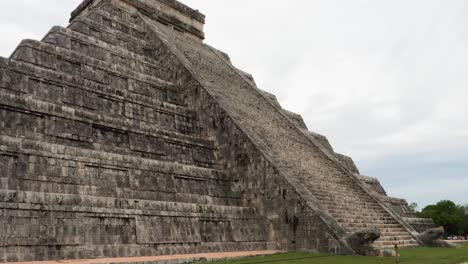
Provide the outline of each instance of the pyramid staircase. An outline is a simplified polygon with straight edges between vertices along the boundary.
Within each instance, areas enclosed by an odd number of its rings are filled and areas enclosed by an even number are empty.
[[[364,229],[377,229],[381,231],[381,238],[373,244],[381,248],[393,248],[395,244],[401,247],[409,247],[418,246],[416,239],[408,230],[409,226],[404,224],[404,220],[395,218],[395,214],[363,185],[354,173],[345,168],[339,160],[335,157],[315,139],[304,133],[300,127],[293,127],[294,120],[267,97],[245,74],[234,67],[222,52],[203,44],[198,45],[182,35],[176,34],[168,43],[175,43],[173,48],[181,51],[195,71],[199,73],[205,84],[217,98],[222,98],[220,102],[240,124],[254,131],[259,137],[259,143],[268,146],[266,152],[275,158],[275,163],[290,177],[295,174],[296,189],[304,188],[317,199],[316,204],[330,215],[345,231],[349,235]],[[165,37],[170,39],[171,34],[165,31]],[[164,28],[158,30],[164,33]],[[152,21],[146,20],[151,23],[156,27]]]

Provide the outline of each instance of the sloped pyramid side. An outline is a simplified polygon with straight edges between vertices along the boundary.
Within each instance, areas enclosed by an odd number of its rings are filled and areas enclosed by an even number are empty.
[[[155,34],[151,36],[151,43],[155,44],[160,52],[165,51],[160,56],[166,58],[166,64],[173,65],[172,70],[177,72],[178,79],[177,83],[188,88],[185,92],[191,107],[199,113],[200,122],[205,129],[206,137],[215,139],[218,151],[218,157],[224,166],[224,170],[227,175],[238,180],[242,194],[243,205],[255,207],[267,220],[268,239],[270,247],[286,250],[311,250],[341,254],[354,254],[353,250],[348,246],[344,239],[347,234],[337,223],[320,205],[318,200],[305,188],[299,188],[300,184],[291,184],[292,179],[284,176],[278,169],[281,163],[273,156],[269,154],[268,148],[256,133],[250,133],[249,128],[240,124],[235,112],[230,111],[220,101],[222,95],[213,93],[206,88],[204,78],[201,78],[186,57],[190,53],[185,50],[180,50],[174,45],[176,41],[172,33],[178,34],[177,31],[169,30],[157,22],[154,18],[146,17],[140,14],[146,24]],[[193,40],[190,36],[183,36],[188,46],[208,48],[217,59],[227,54],[217,54],[218,51]],[[214,70],[218,65],[205,65],[208,71]],[[235,71],[230,72],[237,77],[239,73]],[[229,66],[222,61],[222,66]],[[200,56],[200,60],[206,60]]]

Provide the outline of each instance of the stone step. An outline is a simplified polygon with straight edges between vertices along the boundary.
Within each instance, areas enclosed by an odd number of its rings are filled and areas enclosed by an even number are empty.
[[[336,218],[345,221],[346,219],[360,221],[365,221],[369,219],[371,219],[377,221],[396,221],[393,219],[387,219],[385,218],[389,215],[379,215],[371,213],[365,214],[366,213],[358,214],[354,214],[342,212],[343,213],[337,213],[329,212]]]
[[[134,15],[132,14],[125,17],[120,17],[113,14],[102,8],[97,9],[92,9],[86,14],[86,18],[95,22],[101,27],[115,30],[117,34],[122,35],[128,35],[140,40],[147,40],[148,35],[147,28],[139,17],[138,15]],[[117,7],[116,4],[112,6]]]
[[[389,224],[393,224],[397,222],[393,219],[389,220],[382,220],[375,218],[368,218],[354,219],[350,218],[346,219],[336,218],[337,222],[341,224],[342,225],[351,224],[355,224],[368,223],[370,222],[377,225]]]
[[[153,76],[163,76],[167,70],[161,67],[157,61],[150,56],[143,56],[116,45],[107,43],[90,36],[82,34],[72,30],[59,27],[54,27],[47,35],[43,41],[50,44],[59,46],[68,50],[74,51],[90,57],[124,67],[125,68]],[[180,96],[179,92],[181,88],[174,86],[156,86],[150,87],[138,85],[131,83],[122,92],[135,93],[141,97],[147,97],[147,101],[155,98],[162,97],[159,101],[165,101],[169,100],[170,103],[181,103],[183,99],[177,99],[177,96]],[[163,73],[141,70],[147,65],[159,71],[163,71]],[[151,92],[149,88],[159,91],[157,93]],[[165,92],[167,94],[161,94],[161,91]],[[77,41],[82,44],[76,44]],[[88,51],[93,49],[93,52]]]
[[[367,209],[385,211],[379,203],[375,201],[371,201],[367,202],[357,200],[351,201],[339,201],[337,198],[337,201],[325,200],[318,198],[322,203],[326,204],[329,209],[338,209],[336,210],[344,209],[355,208],[358,210],[362,208],[363,209]]]
[[[90,150],[48,143],[5,136],[0,136],[0,152],[3,164],[18,164],[14,166],[2,168],[3,173],[0,181],[2,188],[15,190],[19,189],[27,191],[77,194],[132,199],[189,202],[204,204],[238,205],[240,201],[240,194],[234,179],[228,178],[222,171],[166,162],[107,152]]]
[[[315,196],[320,199],[320,198],[325,200],[328,199],[335,197],[341,197],[344,199],[348,199],[348,201],[371,202],[374,200],[370,197],[362,190],[362,192],[358,192],[358,190],[353,190],[352,194],[351,192],[345,190],[341,192],[333,190],[331,187],[325,187],[321,188],[318,186],[310,187],[308,186]]]
[[[395,221],[395,219],[389,215],[387,214],[373,213],[369,213],[362,211],[361,214],[354,214],[349,212],[333,213],[334,216],[338,219],[344,220],[348,219],[359,220],[363,220],[372,218],[372,219],[384,221]]]
[[[388,233],[403,232],[408,231],[400,225],[398,224],[390,224],[378,225],[370,223],[364,224],[357,224],[349,223],[347,224],[343,224],[342,226],[346,229],[352,231],[356,231],[362,229],[377,228],[383,233]]]
[[[370,222],[365,224],[345,223],[339,223],[340,225],[341,226],[349,232],[353,232],[365,229],[378,229],[381,233],[386,235],[389,234],[399,234],[404,233],[408,234],[408,232],[403,228],[398,228],[394,226],[391,226],[395,224],[385,224],[371,223],[371,221],[368,221]]]
[[[202,205],[237,206],[241,206],[240,196],[237,190],[231,190],[228,192],[226,186],[222,186],[214,181],[213,187],[208,188],[198,185],[181,184],[180,186],[170,188],[162,191],[162,187],[155,187],[141,186],[141,184],[135,184],[128,188],[124,188],[118,187],[120,183],[111,182],[102,179],[92,180],[88,178],[80,179],[73,177],[66,179],[44,175],[38,177],[30,175],[22,175],[16,178],[12,178],[0,177],[0,181],[3,189],[12,191],[21,190],[29,192],[58,193],[75,195],[81,193],[89,196],[110,197],[117,197],[120,199],[131,199],[137,202],[141,200],[147,200],[174,203],[172,202],[189,203]],[[221,192],[213,188],[225,189],[227,191]],[[205,180],[206,185],[210,183],[210,180]],[[109,187],[104,188],[106,183]],[[172,179],[167,179],[163,179],[169,181]]]
[[[401,225],[394,224],[380,225],[364,224],[366,225],[360,224],[348,224],[342,226],[349,232],[353,232],[364,229],[375,228],[379,229],[379,231],[383,234],[387,235],[388,234],[399,234],[404,233],[409,234],[407,230],[400,226]],[[401,227],[397,227],[397,226],[399,226]]]
[[[333,204],[323,201],[325,202],[323,202],[329,211],[338,211],[336,212],[344,211],[348,211],[353,210],[353,212],[369,212],[367,211],[378,213],[383,215],[387,215],[385,211],[381,206],[376,203],[372,205],[360,205],[356,203],[354,204],[349,204],[343,203],[345,204],[333,203]]]
[[[204,204],[170,201],[161,201],[137,199],[127,199],[114,197],[94,196],[82,194],[73,194],[55,193],[37,192],[17,190],[0,189],[0,208],[7,208],[14,204],[20,205],[24,209],[30,209],[41,208],[46,211],[66,211],[71,207],[76,207],[76,211],[83,212],[103,212],[104,209],[108,209],[107,213],[118,215],[128,214],[141,215],[157,215],[195,217],[202,215],[219,219],[236,217],[243,218],[254,218],[258,217],[258,211],[255,207],[232,206],[224,205]]]
[[[331,186],[322,186],[319,184],[317,185],[309,188],[314,191],[317,195],[318,196],[323,197],[323,199],[329,199],[336,195],[343,195],[343,199],[345,199],[348,201],[353,201],[360,200],[364,202],[366,202],[364,201],[370,202],[374,200],[366,194],[363,190],[358,189],[354,189],[354,187],[348,187],[348,189],[338,190],[335,189]]]
[[[380,237],[379,241],[401,241],[410,240],[414,240],[414,237],[408,234],[406,235],[397,235],[385,234],[381,234],[381,239]]]
[[[10,148],[14,151],[20,147],[26,150],[32,147],[38,150],[45,151],[40,154],[46,157],[50,157],[51,153],[55,153],[59,150],[61,151],[57,153],[64,154],[66,158],[77,156],[77,161],[81,159],[85,160],[89,159],[93,161],[89,164],[97,163],[101,163],[105,166],[122,166],[126,168],[129,166],[133,169],[140,168],[144,170],[150,169],[146,166],[152,165],[157,167],[162,166],[163,170],[160,169],[160,172],[166,171],[168,167],[171,173],[182,176],[187,175],[188,172],[195,172],[197,173],[195,178],[205,179],[228,180],[232,179],[224,179],[225,175],[222,171],[210,168],[199,167],[188,164],[184,164],[157,160],[122,154],[87,149],[59,144],[48,143],[41,140],[32,140],[4,135],[0,135],[0,143],[3,145],[0,151],[4,152]],[[135,167],[131,164],[139,164],[139,165]],[[78,159],[79,155],[83,158]],[[144,166],[140,164],[147,164]]]
[[[390,220],[395,219],[388,214],[381,212],[377,212],[370,209],[365,210],[361,209],[359,211],[355,212],[349,212],[342,210],[338,210],[328,209],[327,211],[331,214],[337,218],[344,219],[350,219],[361,220],[365,219],[386,220]],[[358,209],[353,209],[356,210]]]
[[[87,35],[82,34],[78,32],[57,27],[53,27],[47,34],[43,40],[44,43],[47,43],[97,60],[121,66],[122,68],[139,73],[157,77],[164,80],[169,80],[171,76],[168,74],[168,70],[163,67],[153,57],[140,55],[117,46],[109,44]]]
[[[383,215],[388,215],[388,214],[383,207],[382,207],[377,203],[371,206],[361,206],[360,207],[358,203],[350,204],[343,204],[339,205],[335,204],[330,204],[326,202],[323,202],[326,206],[328,210],[332,210],[338,212],[351,212],[355,214],[359,213],[360,212],[372,212],[376,214]]]
[[[386,242],[393,241],[401,241],[410,240],[414,240],[414,239],[410,234],[397,236],[395,235],[381,234],[381,237],[376,241],[383,242],[388,241]]]
[[[380,247],[384,247],[393,246],[396,244],[400,246],[400,245],[404,246],[417,245],[419,244],[414,240],[408,239],[407,240],[391,241],[380,241],[378,240],[373,243],[374,246]]]
[[[380,232],[382,236],[409,236],[413,237],[404,229],[390,228],[386,228],[385,226],[377,225],[367,225],[365,226],[343,226],[344,229],[349,233],[353,233],[360,230],[367,229],[378,229]]]
[[[43,42],[62,47],[66,49],[75,51],[99,60],[110,61],[121,64],[130,69],[136,65],[145,66],[161,70],[167,70],[153,53],[151,57],[149,52],[154,50],[149,43],[142,43],[140,40],[138,44],[148,50],[145,54],[138,53],[133,49],[129,50],[128,46],[124,46],[104,41],[95,37],[96,36],[89,35],[67,28],[55,26],[45,36],[42,41]],[[120,60],[116,58],[120,56]]]
[[[355,229],[378,226],[382,232],[385,231],[405,231],[407,230],[398,223],[397,222],[389,224],[382,224],[376,225],[371,222],[367,222],[369,223],[342,223],[343,226],[346,226]]]
[[[310,189],[314,191],[314,193],[317,197],[318,198],[324,201],[344,203],[351,204],[356,202],[357,201],[368,204],[375,204],[376,202],[374,199],[367,195],[364,191],[361,193],[351,193],[344,191],[341,194],[343,194],[343,200],[337,201],[337,200],[333,198],[335,197],[340,194],[340,193],[341,192],[336,192],[332,190],[324,191],[326,190],[317,190],[312,188]]]
[[[318,175],[317,177],[320,181],[320,186],[325,187],[334,187],[338,190],[346,189],[351,190],[359,190],[362,188],[359,186],[359,182],[355,179],[350,178],[349,176],[341,178],[326,177]],[[308,182],[308,184],[312,184],[315,182]]]
[[[143,87],[141,83],[131,82],[126,86],[120,89],[106,85],[102,85],[91,81],[62,74],[25,62],[11,60],[6,62],[6,66],[0,69],[0,89],[19,95],[29,94],[41,100],[62,104],[76,109],[94,112],[115,118],[150,124],[153,127],[159,127],[166,130],[177,131],[184,134],[194,134],[199,133],[199,128],[195,113],[186,108],[154,99],[148,100],[136,93],[130,92],[137,87]],[[156,99],[165,90],[159,90],[152,93]],[[167,93],[163,98],[168,98]]]
[[[386,237],[397,237],[402,238],[406,237],[406,239],[414,239],[414,238],[410,233],[406,232],[381,232],[381,236],[385,238]],[[385,240],[387,239],[383,239],[381,240]],[[405,240],[404,238],[403,240]]]
[[[104,85],[110,85],[120,87],[124,85],[128,85],[128,79],[140,81],[152,84],[157,87],[172,87],[172,83],[160,78],[165,76],[154,75],[148,72],[138,72],[137,69],[131,70],[117,64],[93,58],[89,56],[57,46],[43,42],[32,40],[23,40],[12,55],[10,59],[27,62],[73,76],[86,79]]]
[[[356,211],[361,210],[369,210],[374,211],[385,212],[385,211],[379,203],[375,201],[363,202],[364,201],[355,200],[351,202],[338,201],[339,196],[334,196],[333,194],[329,194],[330,196],[335,197],[337,201],[326,200],[323,200],[320,198],[317,199],[326,205],[328,209],[333,210],[331,209],[340,210],[348,210],[352,208],[356,210]]]
[[[139,73],[135,73],[120,66],[111,64],[88,57],[48,44],[32,41],[23,41],[12,56],[13,59],[34,64],[43,67],[54,70],[58,70],[65,74],[82,78],[95,83],[97,85],[112,86],[121,97],[124,97],[126,93],[135,93],[135,90],[152,90],[154,95],[160,96],[167,95],[168,91],[162,91],[166,94],[161,94],[161,90],[156,87],[164,87],[172,84],[160,80],[156,81],[155,77]],[[108,101],[110,107],[115,108],[116,114],[126,114],[129,118],[142,119],[149,119],[152,115],[144,115],[143,111],[151,108],[136,104],[127,104],[130,111],[124,109],[123,103],[117,100],[101,99]],[[182,128],[191,132],[190,130],[197,130],[195,125],[187,122],[186,118],[182,118],[181,121],[183,125]],[[143,82],[144,86],[141,86],[140,78]],[[75,96],[83,96],[82,92]],[[93,97],[86,97],[93,101]],[[121,76],[123,72],[127,76]],[[150,122],[153,120],[145,120],[144,121]],[[147,85],[148,82],[153,84]]]
[[[412,236],[410,235],[409,235],[408,231],[407,231],[404,229],[400,230],[402,231],[390,231],[382,232],[380,233],[384,236]]]
[[[399,236],[387,235],[383,235],[376,241],[383,242],[387,242],[402,241],[411,240],[412,238],[412,236],[410,235]]]
[[[79,18],[75,19],[69,24],[68,28],[74,31],[82,33],[82,34],[91,36],[104,42],[121,47],[137,54],[145,56],[154,56],[154,51],[151,49],[152,45],[145,39],[137,38],[129,34],[122,34],[121,31],[108,27],[102,24],[92,20],[84,17]]]
[[[112,87],[115,92],[111,94],[110,99],[105,92],[102,96],[95,97],[91,97],[93,93],[85,92],[79,92],[71,90],[67,86],[67,99],[73,106],[81,104],[76,102],[76,97],[80,96],[91,101],[83,106],[96,110],[96,103],[106,103],[108,108],[107,111],[112,110],[112,115],[122,115],[128,118],[146,121],[155,123],[150,119],[153,115],[145,116],[143,111],[153,111],[158,113],[164,113],[157,111],[158,104],[153,105],[138,103],[131,103],[125,100],[118,98],[115,99],[111,97],[116,92],[119,97],[124,98],[126,94],[131,93],[135,94],[133,90],[144,87],[152,89],[155,96],[163,96],[162,92],[166,93],[163,89],[158,89],[153,85],[148,85],[144,82],[138,81],[138,79],[131,79],[111,74],[110,71],[100,69],[80,64],[74,64],[74,70],[70,74],[70,78],[74,77],[83,78],[82,82],[90,82],[91,86],[106,87]],[[43,68],[55,67],[59,64],[64,63],[71,63],[60,58],[53,54],[37,50],[26,46],[43,46],[43,44],[36,42],[32,44],[27,41],[23,41],[17,51],[12,57],[17,60],[33,64]],[[67,75],[67,69],[64,65],[62,73]],[[58,89],[63,88],[55,86],[54,88]],[[154,84],[158,84],[155,80]],[[43,56],[47,57],[45,60]],[[188,117],[180,116],[184,118]],[[179,115],[174,116],[179,117]]]
[[[157,131],[137,129],[142,127],[120,120],[110,119],[84,111],[78,111],[66,108],[50,103],[46,103],[32,98],[0,93],[0,105],[4,108],[0,113],[5,122],[0,123],[3,128],[2,135],[21,136],[31,139],[39,139],[53,143],[65,143],[73,146],[104,151],[168,161],[178,162],[207,167],[212,167],[216,165],[213,143],[206,141],[184,141],[183,137],[178,139],[154,133]],[[30,127],[35,127],[31,132]]]
[[[374,206],[378,205],[375,200],[367,196],[358,197],[350,195],[351,196],[346,196],[346,195],[341,199],[338,200],[321,192],[320,192],[316,194],[317,198],[332,205],[334,204],[339,205],[348,204],[352,204],[358,201],[360,202],[359,206]],[[366,197],[366,199],[362,199],[362,197]]]
[[[361,218],[363,217],[368,218],[366,217],[380,218],[391,217],[388,213],[379,211],[378,209],[372,209],[354,208],[350,208],[350,210],[355,210],[354,212],[350,211],[347,211],[343,209],[327,209],[331,214],[336,216],[340,216],[345,219],[346,218],[355,218],[353,217]]]
[[[348,177],[344,178],[331,178],[319,175],[317,178],[319,179],[322,186],[332,186],[337,188],[338,189],[347,189],[351,187],[360,188],[356,181],[355,180]]]
[[[343,209],[338,210],[336,209],[328,209],[329,213],[336,216],[341,216],[344,218],[348,217],[352,218],[357,217],[378,217],[380,218],[385,217],[389,217],[391,216],[387,213],[369,209],[370,210],[362,210],[362,209],[356,212],[348,211],[347,211]]]

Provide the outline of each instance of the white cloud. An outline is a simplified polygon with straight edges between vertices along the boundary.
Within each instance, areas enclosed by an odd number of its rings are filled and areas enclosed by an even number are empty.
[[[2,36],[2,40],[0,43],[0,56],[7,57],[10,55],[22,39],[30,38],[33,39],[41,39],[53,25],[59,25],[66,26],[71,12],[82,0],[4,0],[0,2],[0,33]]]

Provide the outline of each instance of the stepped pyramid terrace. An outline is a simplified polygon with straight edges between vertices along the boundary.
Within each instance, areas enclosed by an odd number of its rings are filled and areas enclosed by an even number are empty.
[[[335,152],[325,136],[309,131],[301,116],[283,109],[274,96],[257,87],[253,77],[232,65],[227,54],[204,43],[205,15],[175,0],[86,0],[73,11],[68,27],[54,27],[40,40],[23,40],[9,58],[0,59],[0,262],[152,256],[178,254],[271,250],[294,251],[304,250],[337,254],[367,254],[355,245],[356,237],[378,249],[422,245],[417,234],[433,226],[432,220],[417,218],[405,200],[389,197],[377,178],[362,176],[351,158]],[[359,236],[368,233],[376,234],[373,239]]]

